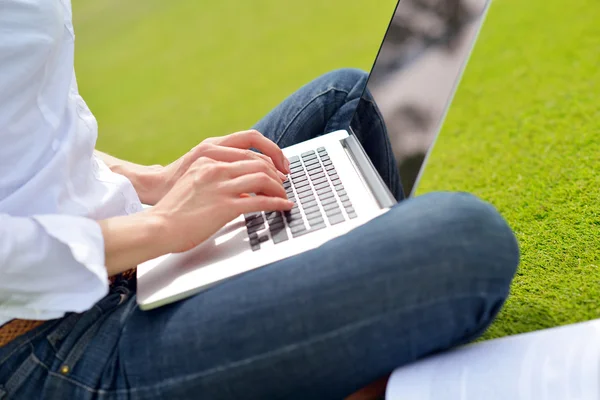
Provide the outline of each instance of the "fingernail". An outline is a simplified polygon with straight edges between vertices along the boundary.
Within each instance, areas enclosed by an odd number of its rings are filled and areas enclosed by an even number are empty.
[[[283,182],[287,180],[287,176],[279,171],[277,171],[277,172],[279,176],[279,177],[282,181]]]
[[[288,174],[290,171],[290,163],[288,159],[284,156],[283,159],[286,171]]]

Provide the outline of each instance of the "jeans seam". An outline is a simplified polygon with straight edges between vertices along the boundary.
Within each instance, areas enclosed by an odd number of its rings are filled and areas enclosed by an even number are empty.
[[[301,108],[297,112],[288,123],[283,130],[279,136],[274,142],[279,145],[279,144],[285,136],[289,129],[291,125],[307,107],[311,105],[314,101],[323,96],[333,91],[344,93],[346,96],[350,95],[348,91],[334,87],[331,87],[317,94],[312,98]]]
[[[204,371],[167,379],[154,385],[115,390],[97,389],[91,388],[84,384],[49,370],[49,373],[53,376],[65,380],[96,394],[100,395],[127,394],[138,393],[150,390],[159,390],[167,386],[195,379],[207,377],[218,372],[222,372],[268,358],[274,355],[285,354],[303,347],[307,345],[317,343],[353,329],[359,328],[394,314],[402,314],[408,312],[413,312],[419,308],[428,307],[448,302],[449,298],[442,298],[434,301],[426,302],[410,307],[405,307],[399,310],[395,309],[368,319],[346,325],[333,331],[317,336],[319,337],[313,338],[289,345],[238,361],[231,363],[225,366],[214,367]],[[466,299],[476,297],[489,297],[489,292],[482,291],[475,294],[471,293],[452,296],[452,300]]]
[[[387,131],[387,128],[384,123],[383,124],[384,119],[379,110],[375,102],[367,98],[361,96],[360,100],[367,102],[374,110],[380,125],[385,132],[387,137],[389,138],[389,135]],[[389,162],[387,162],[388,168],[387,175],[388,180],[393,174],[393,169],[398,167],[393,165]],[[391,159],[390,155],[391,141],[389,146],[384,146],[385,151],[386,161]]]

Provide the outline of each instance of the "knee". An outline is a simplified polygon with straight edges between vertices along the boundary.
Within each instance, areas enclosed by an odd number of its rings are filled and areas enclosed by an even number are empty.
[[[355,94],[355,97],[359,97],[362,93],[367,81],[369,74],[362,70],[354,68],[343,68],[341,69],[334,70],[322,76],[321,79],[327,82],[327,86],[333,88],[347,92],[350,95]]]
[[[428,238],[430,250],[445,256],[445,268],[439,268],[436,272],[442,275],[446,274],[448,279],[456,283],[458,287],[468,288],[473,286],[474,281],[491,283],[499,290],[508,293],[508,289],[516,272],[520,257],[518,243],[513,231],[505,220],[493,206],[468,193],[437,192],[421,196],[407,201],[405,205],[413,209],[407,211],[416,226],[420,226],[423,232],[421,240]]]
[[[454,193],[446,192],[427,195],[435,208],[437,216],[445,223],[449,232],[453,232],[457,239],[458,250],[463,260],[463,267],[460,271],[467,280],[472,276],[487,276],[492,280],[504,284],[507,292],[518,267],[520,256],[518,242],[512,229],[494,206],[470,194],[460,192]]]

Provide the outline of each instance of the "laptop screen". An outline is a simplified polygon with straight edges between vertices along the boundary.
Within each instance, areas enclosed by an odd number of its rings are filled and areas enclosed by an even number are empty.
[[[369,129],[386,129],[391,142],[392,150],[397,162],[404,197],[413,195],[427,157],[437,136],[463,70],[476,40],[488,7],[490,0],[400,0],[382,44],[368,80],[366,89],[351,122],[351,131],[359,137],[370,134]],[[379,111],[380,116],[375,115],[372,106],[365,99],[371,96]],[[378,162],[372,160],[376,168]],[[364,148],[369,156],[369,149]]]

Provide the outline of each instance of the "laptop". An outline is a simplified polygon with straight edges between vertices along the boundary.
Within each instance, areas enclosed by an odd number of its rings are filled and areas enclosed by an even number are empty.
[[[365,87],[378,105],[397,161],[403,189],[394,197],[357,138],[367,128],[356,111],[349,127],[283,149],[291,164],[291,172],[284,184],[289,199],[297,204],[288,212],[270,211],[241,215],[197,247],[184,253],[168,254],[139,265],[137,271],[137,302],[141,309],[148,310],[177,301],[207,289],[229,278],[313,249],[385,213],[399,202],[414,195],[416,187],[448,109],[489,7],[489,0],[401,0],[395,10]],[[356,110],[368,105],[361,99]]]

